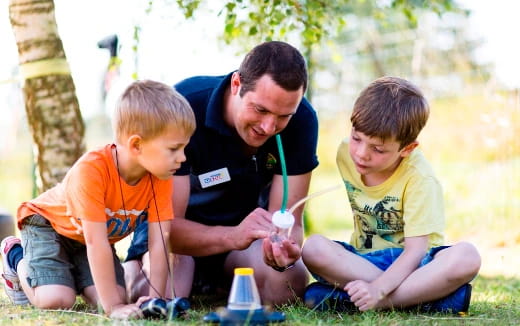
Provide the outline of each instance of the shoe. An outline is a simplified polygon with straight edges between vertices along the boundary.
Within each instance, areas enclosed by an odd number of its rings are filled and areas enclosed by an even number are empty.
[[[2,258],[3,270],[2,276],[4,280],[4,286],[5,292],[13,304],[18,305],[24,305],[29,304],[28,298],[23,291],[19,280],[18,275],[9,265],[7,258],[9,252],[13,247],[15,245],[21,243],[20,239],[13,236],[8,236],[1,241],[0,245],[0,249]]]
[[[322,311],[350,312],[357,311],[355,305],[350,301],[350,297],[346,292],[341,290],[336,287],[318,282],[314,282],[306,287],[304,295],[304,304],[313,310]]]
[[[420,311],[425,312],[437,312],[459,314],[463,314],[467,313],[469,308],[471,297],[472,288],[471,284],[467,283],[458,288],[458,289],[449,295],[445,297],[432,302],[425,303],[420,306]]]

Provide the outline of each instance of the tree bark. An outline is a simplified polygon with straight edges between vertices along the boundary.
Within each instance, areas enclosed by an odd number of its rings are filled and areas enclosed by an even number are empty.
[[[23,93],[28,121],[34,144],[36,172],[36,182],[39,192],[45,191],[61,181],[68,170],[85,150],[84,139],[84,125],[75,91],[75,86],[66,59],[62,43],[59,37],[54,13],[55,8],[52,0],[10,0],[9,9],[10,19],[18,49],[19,56],[20,72],[23,82]]]

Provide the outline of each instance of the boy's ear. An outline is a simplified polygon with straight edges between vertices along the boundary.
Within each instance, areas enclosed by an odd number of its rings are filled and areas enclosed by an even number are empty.
[[[410,155],[413,151],[419,144],[418,141],[413,141],[413,142],[405,146],[401,151],[401,157],[406,157]]]
[[[141,136],[140,136],[136,134],[132,135],[128,138],[127,143],[128,147],[132,153],[139,153],[141,148],[142,140]]]

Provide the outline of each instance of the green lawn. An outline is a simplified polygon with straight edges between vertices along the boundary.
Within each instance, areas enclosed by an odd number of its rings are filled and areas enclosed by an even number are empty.
[[[473,294],[469,314],[462,316],[456,316],[444,314],[431,314],[409,313],[393,311],[357,313],[353,314],[323,313],[313,312],[300,304],[276,308],[286,314],[286,322],[281,325],[427,325],[520,325],[520,301],[518,297],[520,290],[520,280],[512,278],[498,277],[491,278],[480,276],[473,281]],[[0,297],[0,309],[3,313],[0,317],[0,325],[97,325],[162,325],[167,324],[190,325],[204,325],[202,318],[206,313],[217,310],[218,306],[202,305],[196,301],[192,302],[193,308],[189,312],[186,320],[176,320],[170,324],[165,321],[147,321],[143,320],[127,321],[113,321],[88,309],[85,305],[80,304],[71,311],[44,311],[26,307],[17,307],[10,304],[3,293]]]

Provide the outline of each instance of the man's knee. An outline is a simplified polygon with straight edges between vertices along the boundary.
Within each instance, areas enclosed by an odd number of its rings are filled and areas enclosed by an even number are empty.
[[[283,304],[293,302],[298,298],[302,298],[306,284],[308,283],[308,272],[301,259],[296,262],[294,267],[283,272],[276,271],[266,265],[265,269],[260,269],[258,274],[255,278],[258,286],[261,297],[267,304]]]

